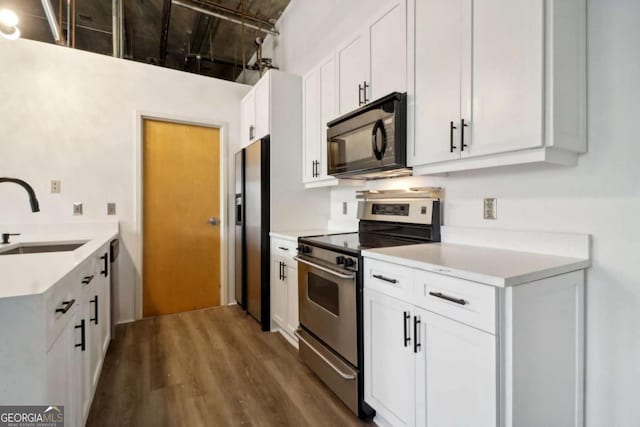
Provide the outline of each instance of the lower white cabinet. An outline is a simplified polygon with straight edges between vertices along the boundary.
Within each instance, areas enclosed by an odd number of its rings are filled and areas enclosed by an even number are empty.
[[[110,341],[110,280],[109,245],[106,244],[90,256],[62,279],[43,294],[12,298],[0,299],[0,334],[13,344],[0,352],[0,376],[3,380],[0,385],[0,403],[17,405],[64,405],[65,426],[83,426],[86,422],[100,374],[104,357]]]
[[[277,239],[273,238],[271,250],[271,310],[272,330],[276,330],[280,332],[291,342],[295,344],[297,341],[294,332],[298,327],[299,322],[298,313],[298,278],[297,263],[294,259],[296,252],[297,242],[293,240]]]
[[[365,380],[365,399],[368,404],[376,409],[377,413],[395,426],[415,426],[415,387],[416,377],[413,348],[409,329],[412,316],[413,306],[409,304],[366,288],[364,292]]]
[[[375,422],[380,425],[434,427],[542,426],[550,425],[579,427],[583,425],[583,340],[584,272],[579,270],[511,287],[501,288],[364,257],[364,316],[365,400],[376,412]]]

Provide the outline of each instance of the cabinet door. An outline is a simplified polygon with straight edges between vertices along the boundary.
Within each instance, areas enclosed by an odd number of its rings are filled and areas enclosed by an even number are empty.
[[[309,182],[315,180],[316,164],[320,159],[321,114],[321,72],[320,68],[316,68],[304,77],[303,82],[303,132],[304,137],[303,174],[303,182]]]
[[[74,377],[76,373],[74,363],[74,323],[72,319],[66,326],[47,353],[47,398],[46,402],[53,405],[63,405],[66,418],[66,425],[75,425],[75,413],[73,405],[73,396],[75,384]]]
[[[363,90],[364,83],[370,81],[369,70],[370,65],[369,44],[368,32],[363,32],[354,37],[346,44],[337,50],[338,64],[339,106],[339,114],[345,114],[358,108],[361,104],[364,98]]]
[[[75,413],[76,425],[80,426],[84,425],[90,408],[91,390],[91,381],[89,373],[89,359],[88,355],[89,347],[87,332],[89,327],[88,322],[87,304],[81,303],[78,307],[73,323],[74,329],[74,350],[73,361],[75,378],[74,379],[73,396]],[[81,346],[84,342],[84,348]]]
[[[90,390],[94,390],[97,385],[99,378],[99,369],[102,356],[102,332],[100,326],[100,314],[101,280],[97,275],[95,280],[86,288],[87,294],[87,299],[86,303],[88,314],[86,321],[86,330],[88,365],[88,369],[90,381]]]
[[[241,146],[246,147],[255,137],[255,106],[256,108],[255,90],[250,91],[242,101],[241,106]]]
[[[320,103],[321,109],[319,151],[319,163],[317,167],[317,171],[321,179],[327,177],[327,171],[328,167],[327,162],[328,157],[327,148],[327,123],[338,117],[336,73],[336,63],[335,56],[332,56],[322,64],[320,68]]]
[[[281,328],[286,328],[286,315],[287,305],[286,282],[282,277],[282,265],[284,262],[283,258],[276,256],[272,256],[272,268],[271,291],[271,300],[272,320]]]
[[[110,276],[113,272],[109,271],[109,275],[106,277],[102,276],[102,280],[100,284],[99,309],[99,320],[101,343],[101,359],[104,359],[104,357],[108,348],[111,337],[111,318],[110,295]],[[112,268],[110,264],[108,268]]]
[[[420,349],[416,356],[416,426],[479,427],[495,427],[497,416],[497,387],[496,336],[416,307],[415,315],[420,321],[419,334]]]
[[[365,401],[376,410],[379,415],[394,426],[413,426],[415,422],[415,375],[413,339],[410,323],[413,306],[369,289],[364,289],[364,315]]]
[[[254,138],[262,138],[270,134],[269,126],[270,114],[270,77],[267,73],[255,86],[255,131]]]
[[[369,88],[366,95],[367,101],[375,100],[394,91],[403,92],[407,91],[407,21],[406,0],[402,0],[396,3],[369,26],[371,75]]]
[[[415,131],[413,156],[408,152],[411,166],[456,159],[460,157],[459,134],[461,83],[460,77],[463,39],[461,20],[468,0],[413,0],[415,5]]]
[[[287,260],[284,267],[285,279],[287,291],[287,313],[286,332],[293,336],[294,336],[294,331],[299,327],[298,302],[298,273],[295,262]]]
[[[463,65],[463,106],[462,117],[469,121],[469,126],[465,131],[465,141],[470,145],[463,150],[463,157],[484,155],[541,146],[543,142],[544,14],[546,1],[518,0],[509,1],[497,0],[484,0],[473,8],[472,19],[465,19],[467,32],[472,35],[467,38],[467,48]],[[471,0],[466,0],[468,15],[471,16]]]

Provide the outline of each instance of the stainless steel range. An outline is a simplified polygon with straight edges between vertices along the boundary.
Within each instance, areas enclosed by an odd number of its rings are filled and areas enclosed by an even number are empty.
[[[440,188],[409,189],[358,193],[359,232],[300,238],[298,250],[299,300],[300,327],[296,332],[299,342],[299,354],[305,362],[341,399],[355,414],[364,419],[370,418],[376,413],[363,401],[364,368],[362,310],[362,265],[361,250],[433,242],[440,242],[440,201],[442,193]]]

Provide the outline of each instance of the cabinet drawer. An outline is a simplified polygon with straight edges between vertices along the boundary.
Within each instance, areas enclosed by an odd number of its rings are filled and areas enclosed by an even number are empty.
[[[80,273],[77,269],[54,286],[45,294],[44,298],[46,345],[46,349],[48,350],[65,327],[72,318],[77,307],[81,305],[81,296],[77,284],[80,279]]]
[[[415,305],[463,323],[494,334],[496,330],[496,291],[494,287],[473,282],[419,270],[415,270],[415,284],[413,300]]]
[[[412,297],[413,277],[413,272],[411,268],[387,262],[365,258],[364,263],[364,287],[380,292],[387,295],[407,301]]]
[[[297,242],[281,239],[272,239],[272,254],[284,257],[293,261],[293,257],[297,254]]]

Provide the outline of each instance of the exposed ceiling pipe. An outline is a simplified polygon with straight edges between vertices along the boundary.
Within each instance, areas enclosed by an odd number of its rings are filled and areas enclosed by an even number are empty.
[[[247,19],[252,21],[256,24],[260,26],[265,28],[269,27],[273,27],[275,20],[266,20],[261,18],[256,15],[247,14],[244,10],[244,8],[241,10],[235,9],[228,7],[222,5],[208,0],[200,0],[201,5],[211,9],[217,10],[219,12],[234,15],[237,17]]]
[[[53,37],[56,43],[62,44],[62,38],[60,28],[56,19],[55,13],[51,4],[49,0],[41,0],[46,17],[51,29]]]
[[[172,0],[172,4],[179,6],[204,14],[222,19],[233,23],[240,24],[249,28],[261,31],[274,36],[279,36],[279,32],[275,29],[268,29],[259,27],[259,26],[244,22],[241,20],[203,8],[197,6],[180,0]]]

